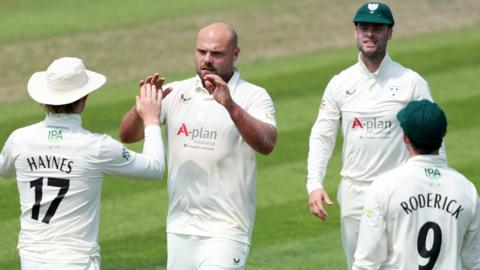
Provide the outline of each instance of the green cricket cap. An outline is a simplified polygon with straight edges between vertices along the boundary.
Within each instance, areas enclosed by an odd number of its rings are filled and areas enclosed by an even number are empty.
[[[422,100],[418,101],[412,101],[408,103],[406,107],[399,111],[396,117],[399,122],[401,127],[410,140],[418,144],[428,145],[441,142],[446,133],[447,125],[447,119],[442,109],[436,104],[428,100]]]
[[[361,6],[357,11],[353,20],[354,24],[361,23],[374,23],[383,24],[387,25],[394,26],[394,19],[391,11],[389,7],[385,4],[377,2],[370,2]]]

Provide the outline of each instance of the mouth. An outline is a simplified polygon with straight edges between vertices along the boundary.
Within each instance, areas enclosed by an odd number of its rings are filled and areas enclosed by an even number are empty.
[[[202,67],[201,70],[202,72],[208,74],[217,72],[216,71],[216,69],[212,67]]]

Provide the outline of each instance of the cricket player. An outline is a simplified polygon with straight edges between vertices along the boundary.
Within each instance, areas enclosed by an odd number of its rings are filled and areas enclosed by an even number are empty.
[[[341,230],[343,247],[347,258],[348,270],[352,266],[365,194],[374,178],[406,161],[408,157],[407,150],[401,139],[401,129],[395,117],[397,112],[412,100],[431,99],[430,90],[426,81],[415,72],[393,61],[387,53],[387,45],[392,36],[394,21],[390,8],[382,3],[366,3],[359,8],[354,17],[355,35],[359,52],[357,63],[333,77],[326,87],[320,107],[318,117],[311,131],[309,143],[307,188],[309,195],[309,210],[322,220],[327,220],[327,212],[323,204],[332,205],[333,203],[324,187],[323,183],[328,163],[333,151],[338,130],[341,125],[343,142],[341,179],[337,196],[341,209]]]
[[[90,132],[82,127],[81,116],[86,104],[88,94],[100,88],[107,81],[103,75],[86,69],[81,58],[65,57],[56,60],[44,71],[34,73],[28,83],[28,94],[36,101],[44,105],[47,115],[44,121],[15,130],[9,137],[0,156],[0,175],[8,178],[16,176],[20,198],[21,213],[20,220],[21,224],[18,245],[22,270],[100,270],[100,249],[97,243],[100,213],[100,197],[104,174],[119,175],[140,178],[160,179],[164,171],[164,149],[159,126],[159,113],[161,109],[162,92],[158,92],[150,85],[142,87],[140,95],[137,99],[136,109],[142,120],[144,126],[145,140],[142,154],[131,151],[109,136]]]
[[[166,126],[168,153],[168,178],[169,206],[167,220],[167,237],[168,255],[167,270],[189,269],[244,269],[250,247],[255,213],[256,152],[268,155],[273,149],[276,138],[276,126],[273,102],[265,89],[242,80],[239,72],[234,66],[240,52],[237,42],[237,34],[231,26],[224,23],[213,23],[201,29],[198,34],[195,51],[195,60],[197,76],[181,81],[173,82],[166,87],[165,91],[173,91],[163,100],[161,119]],[[134,109],[125,115],[119,137],[125,142],[131,142],[142,138],[142,127]],[[147,78],[147,82],[160,85],[164,82],[157,75]]]
[[[359,239],[353,269],[357,270],[390,269],[408,269],[467,270],[480,269],[480,200],[475,186],[464,176],[455,170],[448,167],[445,159],[439,156],[439,149],[447,128],[447,120],[444,113],[438,105],[426,100],[411,102],[398,113],[397,117],[404,132],[403,140],[407,147],[410,156],[407,163],[377,177],[374,181],[368,193],[361,221]]]

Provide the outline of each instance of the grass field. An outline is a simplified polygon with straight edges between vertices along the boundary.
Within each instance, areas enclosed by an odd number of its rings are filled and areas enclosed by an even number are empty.
[[[86,128],[116,137],[120,119],[133,103],[137,81],[150,72],[161,71],[171,80],[193,75],[193,44],[196,30],[206,23],[217,20],[232,22],[239,30],[242,52],[238,66],[244,78],[268,89],[275,102],[279,134],[276,149],[269,157],[258,156],[257,197],[257,213],[252,247],[247,266],[250,270],[345,269],[339,231],[339,210],[337,204],[329,209],[329,220],[323,224],[308,212],[305,187],[308,138],[325,85],[333,75],[356,61],[351,20],[352,14],[361,1],[341,1],[331,8],[328,1],[301,0],[253,1],[158,1],[150,0],[128,1],[60,1],[53,6],[48,0],[5,0],[0,11],[0,120],[0,139],[1,145],[14,129],[40,120],[44,117],[41,108],[26,96],[26,82],[33,71],[45,69],[55,57],[73,55],[83,57],[87,66],[108,76],[110,82],[103,90],[91,95],[83,119]],[[446,140],[449,164],[463,173],[480,187],[480,141],[476,140],[480,131],[480,118],[476,115],[480,99],[479,83],[480,65],[480,6],[477,1],[421,1],[406,0],[392,3],[394,13],[399,14],[394,37],[388,49],[392,58],[422,74],[430,84],[434,98],[446,111],[450,123]],[[165,269],[166,258],[165,220],[167,205],[166,182],[145,182],[106,176],[102,196],[100,238],[102,253],[102,269]],[[16,184],[13,180],[0,182],[0,269],[18,269],[17,239],[19,227],[19,205]],[[339,138],[327,175],[326,186],[334,198],[339,177],[341,138]],[[439,11],[452,20],[439,20]],[[130,147],[139,151],[142,145],[136,144]]]

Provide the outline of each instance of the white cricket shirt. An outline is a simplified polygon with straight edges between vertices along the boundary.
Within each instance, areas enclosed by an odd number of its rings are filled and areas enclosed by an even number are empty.
[[[167,221],[167,232],[181,234],[226,238],[250,244],[255,214],[256,192],[256,152],[243,139],[225,108],[220,104],[203,88],[200,78],[196,77],[170,84],[173,90],[164,100],[162,108],[162,119],[166,124],[168,140],[168,177],[169,207]],[[273,102],[265,89],[241,80],[239,72],[237,70],[227,84],[234,101],[256,119],[275,126],[274,109]]]
[[[410,158],[407,163],[376,178],[368,194],[361,222],[358,244],[355,255],[355,261],[353,269],[426,269],[449,270],[467,270],[480,269],[480,201],[475,187],[469,180],[455,170],[448,167],[445,160],[437,155],[421,155]]]
[[[321,188],[326,171],[335,143],[338,128],[341,124],[343,139],[342,157],[343,165],[341,172],[342,179],[370,182],[377,175],[395,167],[408,159],[408,154],[402,139],[402,130],[396,118],[396,114],[410,101],[424,99],[431,100],[430,91],[426,81],[415,72],[402,66],[394,61],[386,54],[378,70],[373,73],[369,72],[359,57],[358,63],[343,71],[331,79],[324,93],[317,119],[312,129],[309,142],[308,166],[307,189],[309,193],[317,188]]]
[[[122,144],[106,135],[92,133],[82,128],[80,114],[55,115],[49,114],[42,122],[16,130],[9,137],[0,156],[0,176],[9,177],[16,175],[21,205],[20,230],[18,248],[21,257],[36,261],[48,263],[81,263],[88,262],[90,256],[99,256],[98,233],[100,206],[100,197],[104,174],[120,175],[141,178],[161,178],[164,171],[164,150],[159,126],[146,126],[145,131],[145,140],[143,154],[138,154],[125,148]]]

